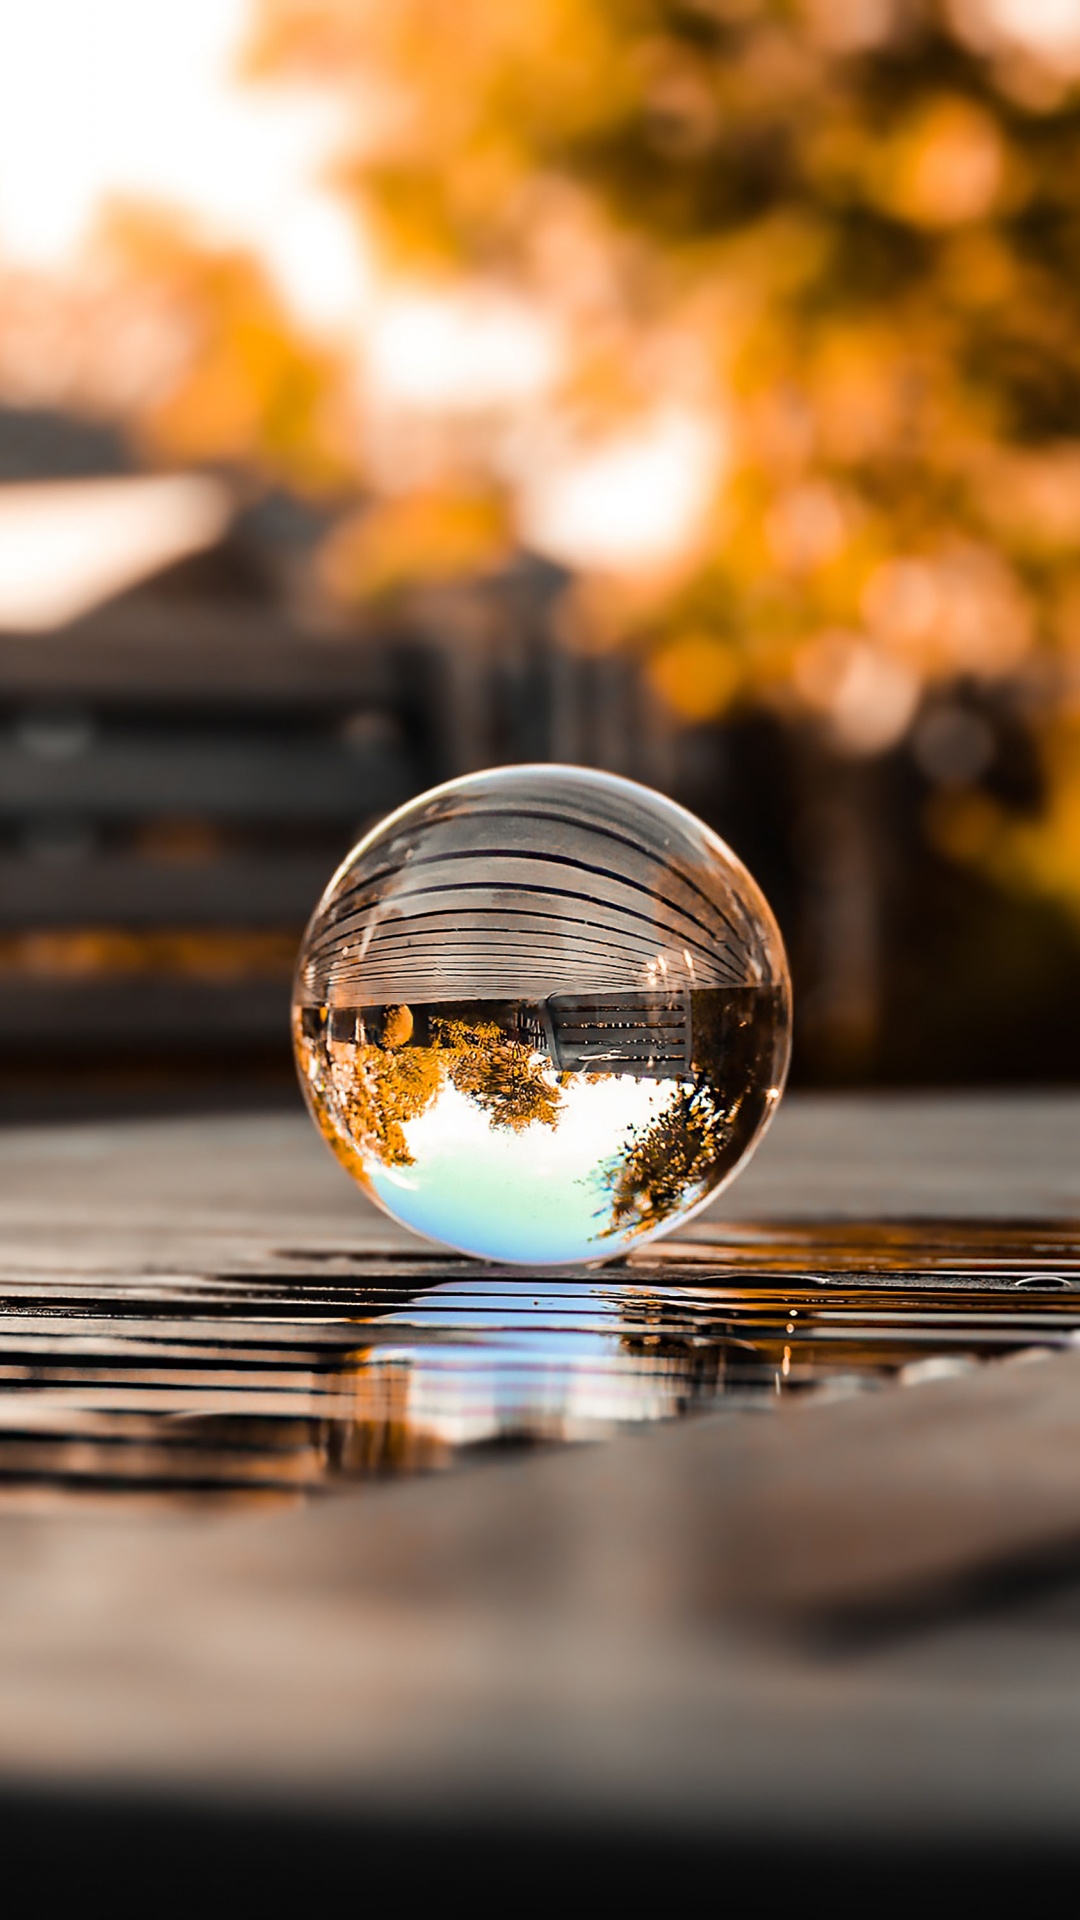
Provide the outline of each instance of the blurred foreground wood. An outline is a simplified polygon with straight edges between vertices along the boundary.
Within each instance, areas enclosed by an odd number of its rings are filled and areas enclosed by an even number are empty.
[[[1080,1848],[1080,1352],[996,1364],[918,1385],[786,1406],[771,1415],[716,1415],[590,1448],[498,1459],[445,1476],[369,1487],[303,1510],[267,1515],[0,1514],[0,1763],[10,1816],[94,1797],[135,1822],[153,1804],[273,1809],[275,1821],[319,1815],[385,1832],[471,1834],[480,1845],[502,1830],[643,1837],[722,1851],[735,1845]],[[0,1135],[2,1257],[59,1273],[230,1256],[257,1264],[282,1246],[408,1251],[409,1239],[363,1207],[299,1116]],[[724,1218],[1080,1217],[1080,1099],[1053,1098],[792,1101],[745,1179],[688,1236],[722,1246]]]

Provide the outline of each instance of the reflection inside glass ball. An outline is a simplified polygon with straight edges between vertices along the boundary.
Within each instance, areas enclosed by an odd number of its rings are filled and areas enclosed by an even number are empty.
[[[768,907],[749,874],[715,835],[677,805],[634,783],[582,769],[541,766],[493,770],[436,788],[379,825],[338,872],[311,920],[299,961],[293,1037],[304,1092],[321,1132],[368,1193],[399,1221],[433,1240],[488,1259],[545,1265],[610,1258],[675,1225],[711,1197],[745,1160],[776,1106],[787,1068],[791,1001],[782,946]]]

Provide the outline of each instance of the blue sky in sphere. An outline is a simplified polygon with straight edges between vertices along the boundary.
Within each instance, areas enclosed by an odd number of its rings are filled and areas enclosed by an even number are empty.
[[[601,1167],[625,1147],[631,1127],[645,1126],[669,1102],[675,1083],[609,1075],[589,1085],[582,1075],[564,1089],[560,1124],[553,1129],[536,1122],[521,1132],[493,1127],[486,1113],[447,1082],[430,1109],[403,1129],[415,1164],[406,1168],[371,1169],[373,1189],[398,1218],[421,1234],[490,1259],[545,1264],[609,1256],[625,1245],[628,1235],[599,1238],[605,1224],[606,1196],[599,1177]]]

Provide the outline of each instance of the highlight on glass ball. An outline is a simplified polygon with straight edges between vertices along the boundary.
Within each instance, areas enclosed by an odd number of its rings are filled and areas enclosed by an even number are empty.
[[[501,1263],[552,1265],[611,1259],[677,1226],[715,1195],[746,1161],[780,1100],[789,1055],[790,987],[782,942],[766,901],[748,872],[718,837],[673,801],[628,780],[579,768],[539,765],[490,770],[434,788],[383,821],[359,844],[333,878],[305,933],[294,994],[294,1043],[305,1096],[323,1136],[371,1198],[409,1229],[459,1251]]]

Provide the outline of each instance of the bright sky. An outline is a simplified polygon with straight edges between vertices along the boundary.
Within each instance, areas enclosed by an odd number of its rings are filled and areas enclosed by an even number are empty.
[[[560,461],[536,462],[522,490],[522,525],[525,536],[534,547],[572,565],[592,566],[618,573],[659,568],[676,559],[688,540],[704,522],[717,483],[723,472],[725,451],[715,417],[702,419],[680,406],[664,406],[630,430]]]
[[[250,9],[246,0],[0,0],[0,262],[66,271],[90,232],[103,203],[116,196],[135,197],[186,210],[213,237],[247,241],[261,251],[300,318],[318,325],[337,325],[355,318],[368,295],[368,269],[355,225],[319,177],[341,138],[335,109],[325,96],[237,84],[236,70]]]
[[[479,294],[436,299],[423,289],[378,286],[357,223],[322,182],[342,140],[341,109],[324,94],[241,83],[237,72],[252,0],[0,0],[0,265],[71,275],[110,199],[133,198],[183,211],[212,240],[247,243],[262,256],[296,317],[309,326],[362,340],[371,405],[388,418],[385,439],[399,445],[398,411],[460,416],[495,406],[521,414],[559,374],[559,345],[541,317],[502,297]],[[530,484],[523,505],[524,531],[536,546],[568,562],[632,569],[665,562],[681,545],[711,489],[716,455],[696,421],[667,412],[611,445],[548,455],[526,447]]]
[[[973,15],[993,33],[1025,48],[1051,65],[1070,72],[1080,67],[1080,0],[956,0],[956,10],[962,20]]]
[[[521,420],[558,376],[561,349],[542,317],[507,301],[469,294],[456,301],[379,284],[356,220],[325,184],[329,163],[342,146],[342,108],[325,93],[242,84],[237,73],[253,0],[0,0],[0,265],[72,275],[103,207],[116,198],[138,199],[182,211],[212,240],[246,243],[261,255],[295,316],[307,326],[364,342],[368,395],[374,414],[383,409],[386,444],[400,444],[394,409],[454,417],[493,406]],[[723,469],[724,450],[685,406],[659,396],[656,414],[607,444],[555,450],[523,433],[522,520],[525,536],[540,549],[572,564],[628,573],[667,565],[699,531]],[[1067,69],[1080,63],[1080,0],[949,0],[956,17],[976,40],[1005,39]]]
[[[421,1233],[465,1251],[500,1260],[556,1263],[610,1256],[621,1249],[620,1239],[596,1240],[603,1223],[604,1194],[596,1179],[597,1168],[623,1148],[630,1127],[643,1128],[670,1099],[673,1083],[612,1076],[590,1083],[580,1075],[565,1089],[563,1110],[556,1129],[535,1123],[522,1133],[494,1128],[480,1108],[447,1084],[425,1114],[404,1128],[415,1163],[411,1168],[373,1171],[372,1186],[396,1216]]]

